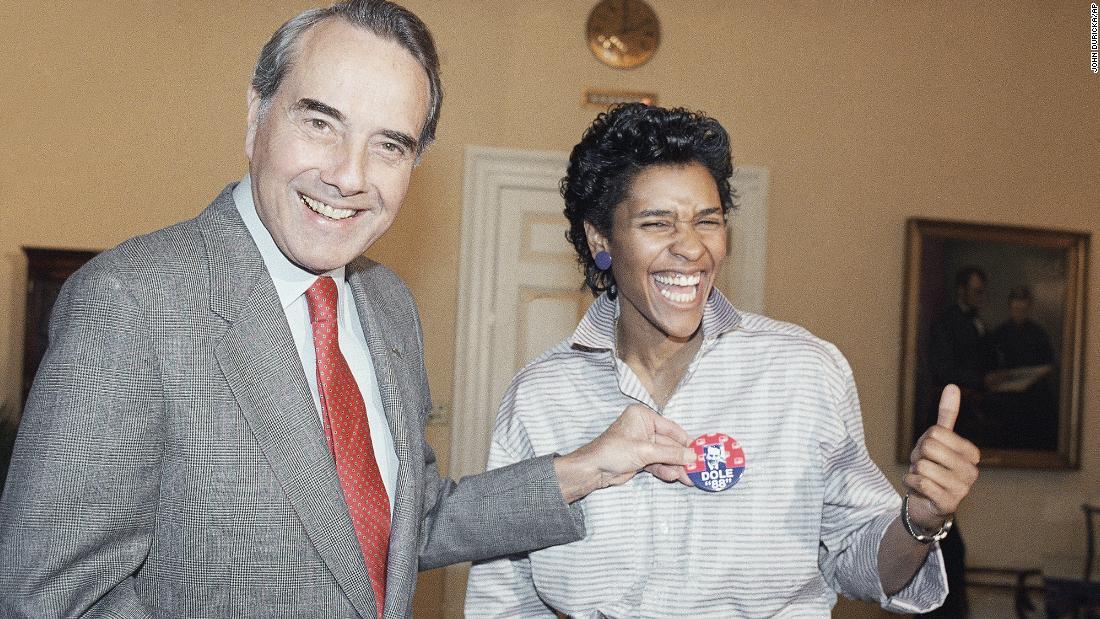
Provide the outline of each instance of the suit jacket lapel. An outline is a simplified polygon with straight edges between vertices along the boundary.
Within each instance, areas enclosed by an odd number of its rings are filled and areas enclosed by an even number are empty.
[[[400,380],[404,377],[405,365],[402,358],[403,351],[399,341],[395,336],[396,328],[388,322],[386,315],[381,311],[372,291],[366,286],[358,263],[349,264],[347,278],[354,297],[378,382],[387,421],[399,458],[406,453],[408,439],[403,412],[404,399],[401,394],[402,386]]]
[[[418,416],[409,414],[406,394],[402,391],[410,382],[399,327],[391,323],[384,309],[386,305],[379,292],[366,284],[364,274],[365,262],[361,258],[348,266],[347,279],[353,294],[374,367],[385,413],[399,463],[392,517],[390,545],[387,570],[386,608],[398,616],[405,616],[410,593],[402,584],[414,581],[416,574],[407,569],[418,550],[417,534],[420,517],[412,495],[415,491],[414,463],[410,461],[410,422],[415,423]]]
[[[373,593],[331,456],[276,289],[227,189],[204,214],[212,220],[203,228],[210,262],[211,309],[229,323],[215,351],[226,379],[255,438],[298,515],[309,538],[358,612],[365,617],[376,617]]]

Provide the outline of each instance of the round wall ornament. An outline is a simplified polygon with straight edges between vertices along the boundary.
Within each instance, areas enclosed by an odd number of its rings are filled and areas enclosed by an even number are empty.
[[[660,22],[654,10],[643,0],[601,0],[592,9],[587,20],[586,37],[589,48],[598,60],[614,68],[629,69],[642,65],[654,55],[660,43]]]

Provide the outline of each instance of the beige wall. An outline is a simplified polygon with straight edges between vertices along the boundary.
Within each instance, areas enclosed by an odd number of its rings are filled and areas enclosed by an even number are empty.
[[[1088,3],[1080,0],[1040,3],[1024,1],[880,3],[650,0],[662,19],[662,48],[650,63],[635,71],[613,71],[595,62],[583,44],[583,23],[594,0],[407,0],[434,30],[441,50],[447,95],[439,139],[416,174],[405,212],[371,254],[392,265],[412,285],[426,322],[429,370],[437,401],[448,404],[451,396],[463,149],[470,144],[567,151],[594,114],[577,103],[586,85],[656,91],[662,103],[706,110],[731,131],[737,161],[770,168],[766,309],[775,317],[800,323],[840,346],[851,362],[862,394],[869,449],[894,480],[902,471],[892,463],[896,427],[904,219],[913,215],[1100,232],[1100,79],[1088,69]],[[1,170],[5,197],[0,214],[0,315],[0,398],[17,398],[24,294],[22,244],[99,249],[196,213],[222,186],[243,173],[242,135],[246,83],[255,54],[271,31],[305,2],[230,3],[192,0],[179,3],[142,2],[2,3],[0,19],[9,34],[0,43]],[[1070,472],[986,471],[962,514],[972,564],[1034,566],[1040,550],[1074,549],[1079,540],[1077,504],[1100,491],[1100,367],[1095,356],[1100,338],[1100,276],[1095,247],[1090,261],[1085,416],[1082,470]],[[448,428],[436,427],[433,434],[446,449]]]

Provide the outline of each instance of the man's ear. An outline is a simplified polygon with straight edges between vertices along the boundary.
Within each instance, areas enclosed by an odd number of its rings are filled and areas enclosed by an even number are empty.
[[[609,251],[606,237],[598,231],[596,227],[586,219],[583,223],[586,235],[587,242],[591,255],[594,256],[600,251]]]
[[[255,88],[250,87],[247,96],[247,103],[248,107],[246,133],[245,140],[245,153],[248,159],[251,161],[253,153],[255,138],[260,118],[260,109],[262,104],[262,100],[258,92]]]

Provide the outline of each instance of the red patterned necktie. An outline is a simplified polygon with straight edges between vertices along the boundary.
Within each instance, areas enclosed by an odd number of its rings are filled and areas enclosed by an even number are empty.
[[[337,472],[374,590],[379,617],[383,609],[390,526],[390,509],[388,497],[374,453],[364,400],[338,344],[338,330],[336,313],[337,287],[332,277],[320,277],[306,292],[317,359],[317,377],[327,442],[334,456]]]

